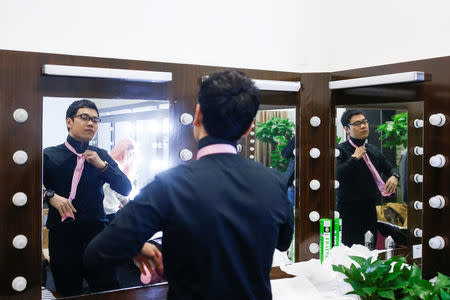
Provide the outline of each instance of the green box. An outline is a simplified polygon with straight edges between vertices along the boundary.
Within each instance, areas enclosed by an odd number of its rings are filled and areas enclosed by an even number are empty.
[[[332,224],[332,220],[330,219],[320,219],[320,258],[321,264],[325,258],[329,256],[331,250],[332,244],[331,236]]]
[[[333,247],[338,246],[340,246],[342,243],[342,219],[340,218],[336,218],[334,219],[333,228]]]

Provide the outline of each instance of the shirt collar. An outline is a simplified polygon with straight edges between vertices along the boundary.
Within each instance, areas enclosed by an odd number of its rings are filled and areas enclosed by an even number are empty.
[[[208,146],[214,144],[228,144],[233,146],[236,147],[237,143],[236,141],[232,141],[220,138],[210,137],[212,136],[206,136],[198,141],[198,149],[200,149],[206,146]]]
[[[68,134],[67,140],[70,145],[77,151],[77,153],[81,154],[85,152],[88,148],[89,146],[89,142],[80,142],[76,140],[69,135]]]
[[[352,137],[350,137],[351,140],[359,147],[360,147],[365,143],[366,139],[356,139]]]

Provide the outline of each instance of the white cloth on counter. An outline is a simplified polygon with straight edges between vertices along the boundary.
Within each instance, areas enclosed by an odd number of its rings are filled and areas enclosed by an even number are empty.
[[[271,280],[273,297],[273,300],[302,299],[312,299],[316,300],[323,299],[350,300],[359,299],[358,295],[345,295],[354,289],[349,284],[343,280],[347,277],[343,274],[332,270],[332,265],[343,265],[349,268],[352,263],[359,265],[348,256],[358,256],[366,258],[372,256],[374,261],[382,251],[375,250],[371,251],[367,248],[361,245],[354,245],[350,248],[345,246],[341,246],[332,248],[329,257],[321,264],[319,259],[312,259],[308,261],[291,264],[281,265],[281,270],[296,277],[292,278]]]
[[[278,267],[288,265],[293,263],[288,257],[287,251],[284,251],[282,252],[277,249],[275,249],[273,257],[272,266],[273,267]]]

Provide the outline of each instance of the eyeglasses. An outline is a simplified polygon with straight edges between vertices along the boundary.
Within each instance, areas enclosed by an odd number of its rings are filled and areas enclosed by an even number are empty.
[[[349,123],[348,125],[358,126],[360,127],[362,125],[366,125],[370,122],[366,119],[365,119],[361,121],[357,121],[353,123]]]
[[[91,120],[92,122],[96,124],[102,121],[101,120],[101,119],[97,117],[91,117],[87,114],[86,113],[82,113],[82,114],[72,116],[71,118],[80,117],[83,121],[87,121]]]

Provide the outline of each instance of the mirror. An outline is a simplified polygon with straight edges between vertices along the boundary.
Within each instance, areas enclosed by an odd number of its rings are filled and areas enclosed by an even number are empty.
[[[69,253],[75,243],[82,249],[96,233],[89,229],[96,226],[101,230],[128,201],[132,201],[142,188],[152,180],[156,174],[168,168],[171,164],[169,160],[169,139],[170,129],[169,112],[170,106],[169,101],[161,100],[89,99],[96,104],[101,122],[98,123],[98,130],[89,144],[104,150],[113,158],[132,184],[132,190],[128,196],[121,195],[108,184],[98,185],[104,196],[103,201],[93,208],[99,211],[92,215],[75,197],[73,204],[77,210],[74,221],[68,224],[62,224],[57,210],[51,207],[49,213],[49,205],[45,202],[43,210],[43,242],[42,246],[43,266],[43,286],[52,291],[58,291],[55,287],[55,277],[60,276],[58,280],[63,283],[69,280],[77,280],[76,277],[69,277],[68,273],[74,273],[80,269],[81,261]],[[43,102],[43,149],[59,145],[64,146],[68,133],[66,126],[66,111],[70,104],[80,98],[66,98],[44,97]],[[143,285],[140,280],[140,271],[131,260],[124,263],[116,269],[117,288],[125,288]],[[43,165],[43,174],[44,182],[53,185],[59,180],[50,174],[57,173],[46,171],[49,166]],[[43,159],[43,164],[51,162],[55,169],[64,165],[64,161],[57,161],[61,158],[53,151],[54,156],[48,159]],[[88,182],[82,186],[84,178],[81,178],[77,191],[80,195],[80,189],[96,189],[96,183]],[[80,284],[82,289],[76,294],[91,293],[85,278]],[[66,229],[60,230],[61,226],[71,227],[74,235],[78,240],[68,237]],[[49,222],[52,214],[59,217]],[[68,264],[57,264],[62,260],[67,260]],[[153,236],[156,240],[161,237],[160,233]],[[86,169],[91,167],[85,162]],[[52,266],[52,259],[57,261]],[[60,296],[68,296],[59,292]],[[66,188],[70,193],[70,187]],[[61,232],[67,235],[61,236]]]
[[[336,147],[340,152],[336,154],[335,177],[338,182],[338,186],[336,190],[336,209],[343,221],[343,243],[348,246],[355,244],[367,245],[373,249],[385,249],[385,238],[390,236],[394,239],[396,247],[402,248],[410,246],[411,240],[411,228],[408,216],[411,216],[411,203],[417,200],[422,201],[421,189],[419,194],[415,189],[411,195],[411,173],[414,171],[407,168],[412,163],[407,161],[412,154],[408,150],[409,137],[421,135],[421,131],[411,131],[412,120],[408,119],[408,104],[382,104],[369,106],[342,106],[336,107]],[[369,161],[361,155],[368,152]],[[345,120],[348,125],[344,127],[341,118]],[[381,181],[377,186],[377,178],[379,174]],[[352,110],[357,110],[350,114],[350,120],[347,115]],[[395,193],[390,191],[395,184]],[[347,140],[350,134],[351,141]],[[373,239],[369,239],[372,233]]]
[[[251,133],[245,140],[247,157],[260,163],[267,167],[276,169],[283,174],[288,184],[287,196],[292,205],[293,209],[295,205],[295,182],[296,174],[295,170],[296,162],[296,157],[293,152],[296,146],[295,140],[297,117],[295,106],[267,105],[261,105],[255,119],[255,126]],[[287,253],[280,254],[285,258],[295,261],[295,254],[294,243],[293,241]]]

